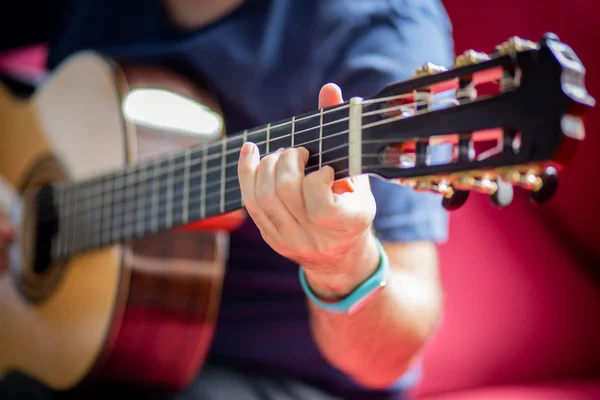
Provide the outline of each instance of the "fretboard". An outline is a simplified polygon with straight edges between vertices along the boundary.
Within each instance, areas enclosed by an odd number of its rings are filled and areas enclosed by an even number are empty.
[[[331,165],[336,172],[336,178],[347,177],[349,172],[349,107],[345,104],[339,106],[310,113],[258,127],[174,153],[165,155],[130,166],[120,171],[67,186],[56,186],[54,194],[54,203],[59,215],[59,228],[53,250],[54,257],[63,257],[184,225],[236,210],[243,207],[237,172],[239,155],[243,143],[247,141],[256,143],[262,157],[281,148],[302,146],[309,150],[310,156],[305,172],[310,173],[325,165]]]

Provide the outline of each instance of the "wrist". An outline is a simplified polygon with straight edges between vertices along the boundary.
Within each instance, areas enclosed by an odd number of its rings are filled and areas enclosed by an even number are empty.
[[[370,230],[347,255],[344,259],[333,265],[312,266],[309,268],[305,268],[304,272],[307,282],[314,294],[323,299],[333,301],[344,298],[376,272],[380,262],[380,254],[377,240]]]

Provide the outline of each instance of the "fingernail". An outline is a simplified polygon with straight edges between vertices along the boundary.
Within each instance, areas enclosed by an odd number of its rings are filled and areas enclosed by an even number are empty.
[[[278,149],[275,153],[277,154],[281,153],[285,151],[285,148],[282,147]]]
[[[245,157],[246,156],[250,155],[253,151],[254,146],[250,142],[246,142],[242,147],[241,151],[241,155]]]

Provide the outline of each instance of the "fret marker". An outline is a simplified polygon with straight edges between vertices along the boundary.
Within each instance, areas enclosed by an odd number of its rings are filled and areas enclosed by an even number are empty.
[[[349,175],[352,176],[358,175],[362,173],[362,103],[363,99],[360,97],[354,97],[350,99],[349,106]]]

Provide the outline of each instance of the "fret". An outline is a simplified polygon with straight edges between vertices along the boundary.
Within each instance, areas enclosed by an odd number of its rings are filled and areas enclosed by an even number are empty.
[[[94,218],[93,211],[93,191],[94,187],[89,184],[84,184],[82,188],[84,209],[83,216],[83,228],[82,237],[79,246],[80,250],[88,249],[91,245],[93,229]]]
[[[213,142],[213,144],[207,147],[206,160],[206,183],[205,190],[206,190],[204,199],[205,203],[205,212],[207,216],[217,215],[221,208],[221,190],[220,192],[222,173],[222,159],[221,155],[222,147],[218,142]]]
[[[183,223],[189,223],[189,197],[190,175],[190,166],[191,150],[187,149],[185,153],[184,170],[184,185],[183,192],[184,190],[183,203],[183,219],[182,217]]]
[[[265,127],[260,127],[248,131],[248,140],[256,144],[258,148],[259,153],[261,157],[267,154],[270,147],[271,146],[267,146],[267,132]]]
[[[75,213],[74,211],[76,198],[75,197],[74,187],[67,190],[67,206],[66,210],[67,214],[66,234],[65,238],[66,244],[65,243],[67,253],[71,253],[73,250],[73,239],[75,236],[74,232],[75,224]]]
[[[172,173],[171,183],[170,184],[172,193],[171,222],[169,228],[183,224],[184,224],[185,207],[184,203],[186,195],[186,180],[185,176],[186,164],[186,160],[189,150],[181,154],[174,156],[171,167]]]
[[[163,158],[158,164],[158,192],[157,196],[158,198],[157,217],[159,230],[169,226],[171,214],[171,194],[169,189],[170,183],[170,176],[171,158]]]
[[[110,238],[110,242],[115,243],[120,235],[124,220],[124,195],[125,181],[123,176],[120,173],[114,181],[114,188],[112,199],[112,217],[113,221]]]
[[[127,238],[129,238],[133,235],[134,229],[135,218],[138,197],[136,196],[138,180],[139,177],[136,169],[133,169],[128,172],[125,179],[124,198],[125,198],[124,205],[124,214],[122,231],[122,235]]]
[[[202,150],[202,156],[201,189],[201,193],[200,197],[201,205],[201,218],[206,218],[206,212],[207,182],[207,178],[208,172],[207,174],[208,152],[208,143],[205,143]]]
[[[319,154],[320,150],[319,141],[319,132],[318,125],[320,121],[320,114],[310,113],[297,118],[295,122],[295,129],[296,135],[295,142],[296,146],[300,146],[306,148],[309,152],[311,156],[308,161],[307,167],[318,166],[318,156],[312,156]]]
[[[230,149],[227,155],[226,162],[226,180],[225,178],[226,186],[224,212],[232,211],[243,206],[239,189],[239,183],[237,170],[238,166],[239,152],[244,142],[242,138],[234,136],[228,140],[228,148]],[[238,151],[232,151],[232,149],[236,149]]]
[[[167,171],[167,194],[166,217],[166,228],[172,228],[173,208],[173,180],[174,158],[170,158],[168,162]]]
[[[102,244],[106,244],[110,243],[111,235],[110,236],[111,223],[113,218],[112,209],[112,191],[114,186],[114,182],[112,177],[108,177],[103,184],[103,201],[102,212],[101,233],[102,237],[101,240]]]
[[[158,214],[159,210],[160,182],[160,162],[155,162],[153,165],[152,194],[152,201],[151,208],[152,206],[151,215],[151,228],[152,232],[156,232],[158,229]]]
[[[93,220],[92,237],[91,241],[94,247],[102,243],[102,223],[103,201],[103,184],[100,182],[94,182],[93,185],[92,195],[94,200],[93,209],[94,209],[93,216]]]
[[[292,137],[291,132],[292,126],[288,120],[284,122],[278,123],[271,126],[271,138],[272,148],[276,149],[283,148],[288,148],[292,146]]]
[[[225,137],[220,141],[222,142],[221,159],[221,169],[220,196],[220,212],[223,213],[225,208],[225,203],[226,171],[227,149],[227,141]]]
[[[349,120],[347,107],[336,107],[320,113],[319,140],[320,153],[319,160],[321,166],[325,165],[329,165],[336,171],[335,178],[339,179],[347,176],[348,166],[348,161]],[[317,164],[317,159],[312,163]]]
[[[189,181],[187,198],[188,196],[188,219],[191,221],[196,221],[203,218],[202,213],[203,204],[202,197],[203,188],[204,164],[205,163],[203,146],[198,146],[191,151],[189,157]]]
[[[270,122],[267,126],[266,131],[266,154],[270,153],[270,149],[271,133],[271,126]]]
[[[319,122],[319,151],[318,155],[319,159],[319,168],[323,167],[322,166],[322,160],[323,152],[322,154],[323,136],[323,108],[321,108],[319,112],[320,119]]]
[[[243,138],[243,143],[246,143],[248,140],[248,129],[245,129],[243,132],[242,136]]]
[[[290,138],[291,143],[291,147],[293,147],[296,145],[294,144],[295,138],[295,122],[296,118],[295,115],[292,119],[291,134],[291,140]]]
[[[139,173],[139,183],[137,187],[137,195],[139,202],[137,209],[136,218],[136,224],[135,235],[140,238],[144,232],[146,212],[146,199],[148,187],[147,177],[148,165],[141,165]]]
[[[59,222],[57,240],[56,246],[58,247],[57,253],[59,257],[63,257],[67,254],[66,243],[66,217],[67,215],[66,210],[66,206],[68,202],[67,195],[68,190],[62,189],[58,189],[56,192],[55,205],[58,210]]]

